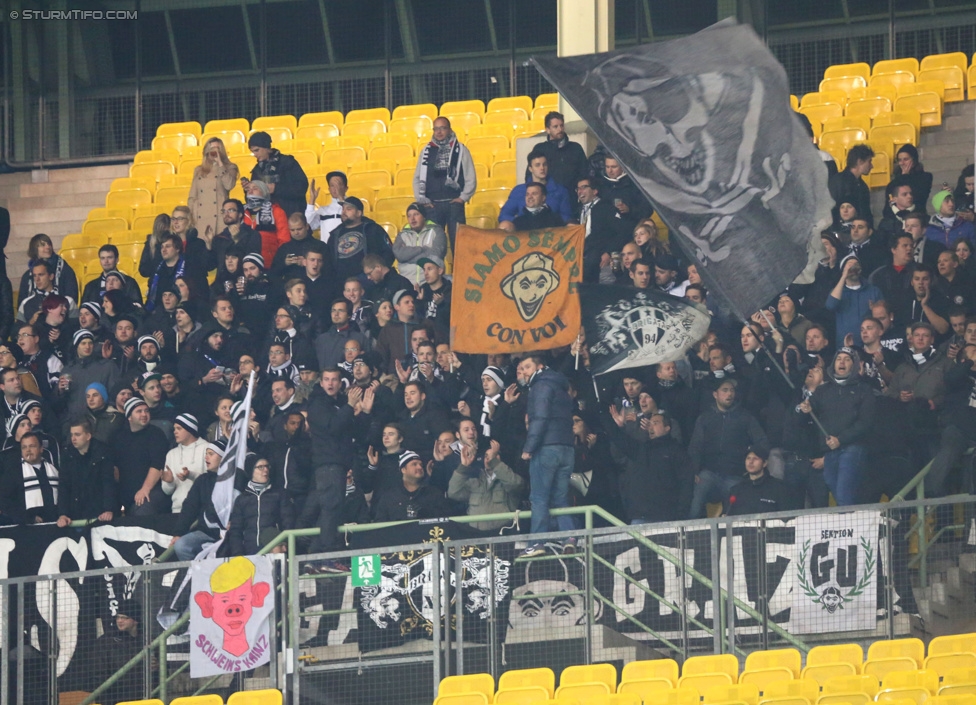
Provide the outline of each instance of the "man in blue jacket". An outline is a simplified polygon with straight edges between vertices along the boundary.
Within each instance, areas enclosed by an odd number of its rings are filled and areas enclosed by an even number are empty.
[[[506,202],[502,207],[499,214],[499,228],[514,231],[514,220],[523,211],[525,204],[525,192],[528,185],[532,183],[540,183],[546,186],[546,205],[566,223],[573,221],[572,202],[568,192],[563,186],[548,178],[548,164],[545,153],[536,148],[528,156],[528,180],[512,189]]]
[[[519,365],[520,384],[527,386],[529,395],[527,406],[528,426],[526,439],[521,457],[529,462],[530,486],[530,500],[532,507],[531,534],[546,533],[550,527],[549,509],[568,507],[568,485],[575,463],[572,411],[574,406],[568,392],[569,382],[565,376],[547,367],[542,355],[529,355]],[[533,542],[523,552],[520,557],[532,557],[546,554],[543,542]],[[556,522],[559,531],[569,531],[576,528],[571,516],[558,516]],[[576,546],[576,538],[568,538],[563,545],[563,553],[574,553]]]

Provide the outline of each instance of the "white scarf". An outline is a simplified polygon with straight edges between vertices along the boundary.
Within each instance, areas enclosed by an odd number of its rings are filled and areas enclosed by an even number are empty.
[[[482,436],[486,438],[491,438],[491,424],[490,405],[493,404],[497,406],[498,400],[502,393],[499,393],[493,396],[487,396],[484,398],[482,412],[480,422]]]
[[[53,493],[53,501],[57,506],[58,498],[58,471],[52,463],[44,461],[37,467],[22,459],[22,472],[24,487],[25,506],[27,509],[40,508],[45,506],[41,484],[36,472],[38,468],[43,469]]]

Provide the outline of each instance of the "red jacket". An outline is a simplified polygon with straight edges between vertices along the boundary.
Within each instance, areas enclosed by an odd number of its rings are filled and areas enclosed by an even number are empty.
[[[243,222],[261,235],[262,241],[262,254],[266,268],[270,268],[276,252],[280,246],[291,240],[287,214],[278,204],[273,204],[272,209],[275,227],[274,231],[261,229],[257,227],[250,211],[245,209]]]

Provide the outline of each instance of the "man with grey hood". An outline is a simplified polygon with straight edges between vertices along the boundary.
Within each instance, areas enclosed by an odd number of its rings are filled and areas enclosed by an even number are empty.
[[[406,212],[408,225],[399,232],[392,246],[393,251],[398,263],[399,273],[414,285],[422,285],[425,281],[423,267],[419,262],[420,259],[435,257],[443,261],[447,253],[447,237],[442,226],[426,216],[418,203],[411,203]]]
[[[835,352],[826,383],[817,388],[813,395],[797,407],[798,412],[815,414],[826,434],[822,444],[826,446],[824,454],[824,479],[839,506],[848,506],[857,503],[857,495],[867,464],[867,452],[866,441],[874,420],[876,403],[873,390],[862,382],[860,358],[856,350],[849,347],[842,347]]]

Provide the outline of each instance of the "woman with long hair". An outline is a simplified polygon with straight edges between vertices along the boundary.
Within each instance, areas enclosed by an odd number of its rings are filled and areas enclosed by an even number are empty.
[[[207,274],[210,259],[206,244],[199,238],[190,209],[186,206],[177,206],[172,212],[170,219],[170,233],[180,238],[183,244],[182,253],[184,264],[180,273],[190,281],[191,292],[206,292],[208,288]],[[161,245],[166,233],[157,238],[155,232],[148,237],[140,259],[139,269],[140,275],[149,280],[156,276],[162,262]],[[156,303],[151,304],[147,294],[146,306],[149,311]]]
[[[919,154],[917,148],[910,144],[904,144],[899,148],[894,161],[894,168],[892,174],[892,182],[906,183],[912,187],[914,203],[919,210],[924,213],[928,203],[933,181],[933,175],[925,171],[919,160]]]
[[[37,233],[30,239],[28,249],[28,266],[26,271],[22,276],[20,283],[18,300],[22,302],[36,291],[31,269],[39,262],[44,261],[48,263],[54,275],[54,286],[59,294],[69,298],[75,302],[79,301],[78,279],[75,273],[69,264],[55,252],[51,238],[47,234]]]
[[[201,164],[195,168],[187,203],[201,237],[209,250],[214,235],[223,230],[220,209],[240,176],[238,167],[229,160],[224,144],[221,139],[215,137],[209,139],[204,146]]]

